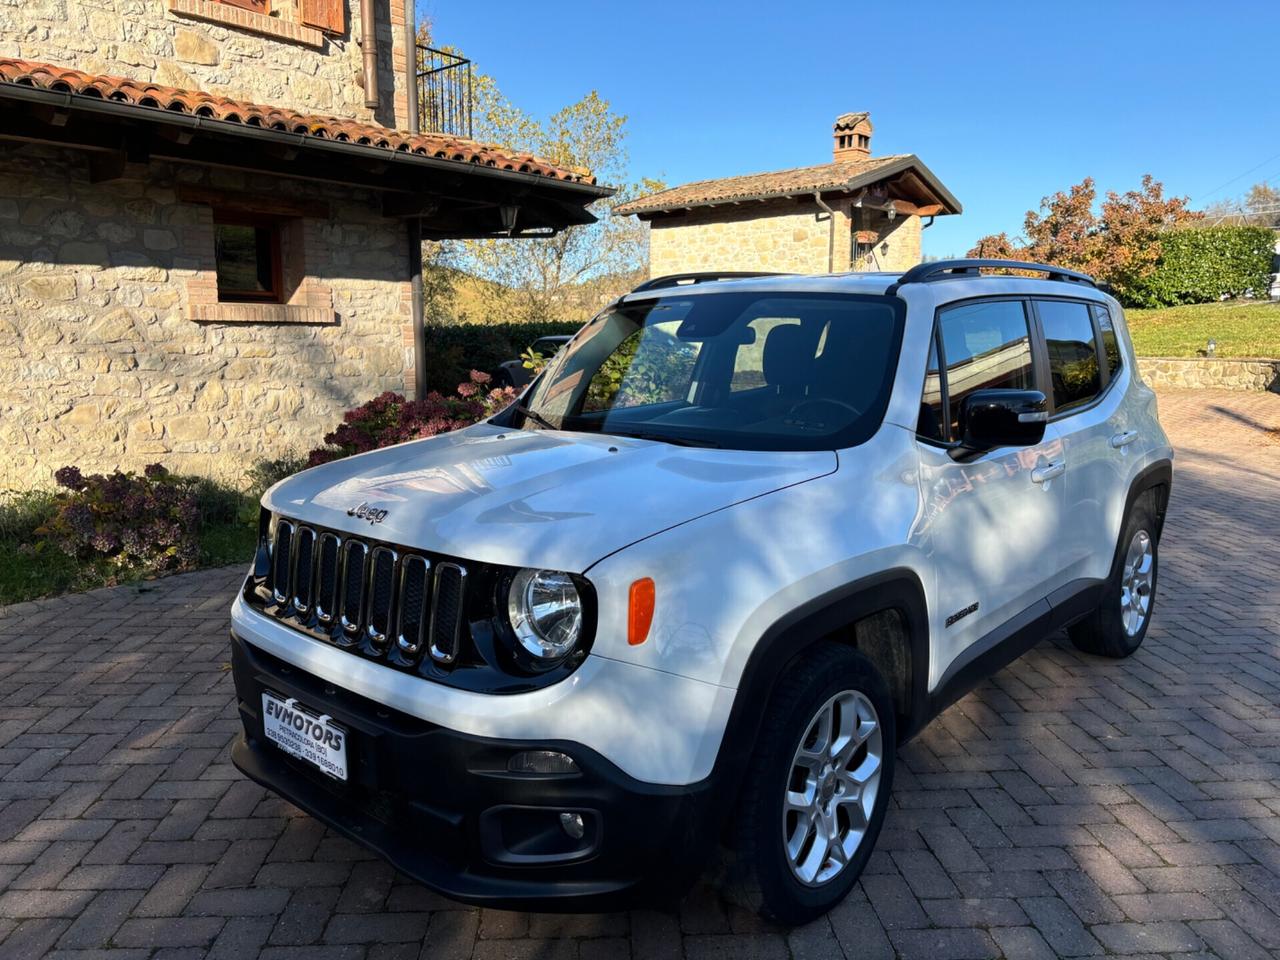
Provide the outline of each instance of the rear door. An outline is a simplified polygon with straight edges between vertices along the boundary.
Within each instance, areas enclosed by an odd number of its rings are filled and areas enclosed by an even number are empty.
[[[1062,444],[1052,424],[1038,446],[997,448],[968,461],[952,458],[949,445],[957,438],[960,401],[974,389],[1039,389],[1041,356],[1033,347],[1031,314],[1024,298],[1001,298],[964,302],[939,310],[918,431],[926,545],[934,561],[937,603],[930,616],[937,655],[931,662],[931,683],[936,685],[949,669],[983,652],[979,641],[1000,639],[1002,628],[1046,612],[1045,597],[1061,582],[1055,555],[1063,530]]]
[[[1052,425],[1059,431],[1065,454],[1064,486],[1069,520],[1064,526],[1059,552],[1067,581],[1104,578],[1108,573],[1116,544],[1131,469],[1130,458],[1140,445],[1130,446],[1138,437],[1123,401],[1127,379],[1109,310],[1105,304],[1057,298],[1039,298],[1032,301],[1034,315],[1043,339]]]

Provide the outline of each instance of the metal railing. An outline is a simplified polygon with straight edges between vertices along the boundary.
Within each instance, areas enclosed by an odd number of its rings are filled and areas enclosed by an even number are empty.
[[[472,62],[458,55],[419,44],[416,48],[417,66],[417,89],[420,132],[440,132],[472,138]]]

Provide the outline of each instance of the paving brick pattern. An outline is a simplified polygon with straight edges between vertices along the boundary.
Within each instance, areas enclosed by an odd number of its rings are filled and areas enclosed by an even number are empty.
[[[240,571],[222,570],[11,607],[0,612],[0,957],[399,959],[404,958],[891,958],[1206,957],[1249,960],[1280,956],[1280,603],[1275,594],[1280,557],[1280,395],[1190,392],[1161,395],[1162,414],[1180,453],[1162,560],[1160,604],[1145,647],[1125,663],[1080,656],[1061,636],[1048,640],[937,719],[904,753],[885,831],[860,885],[829,917],[792,932],[770,927],[699,885],[678,911],[599,916],[545,916],[463,908],[426,891],[238,775],[227,759],[236,728],[225,636],[228,608]]]

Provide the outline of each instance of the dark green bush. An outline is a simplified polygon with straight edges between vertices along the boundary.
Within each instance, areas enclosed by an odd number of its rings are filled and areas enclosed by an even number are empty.
[[[1138,280],[1119,294],[1128,306],[1157,307],[1209,302],[1248,295],[1264,298],[1270,285],[1276,235],[1268,228],[1241,226],[1171,229],[1160,236],[1161,256],[1153,273]]]
[[[575,334],[582,324],[576,322],[548,321],[535,323],[430,325],[427,329],[425,389],[447,395],[452,393],[459,383],[467,382],[472,369],[491,374],[503,361],[518,359],[534,341],[544,336]]]

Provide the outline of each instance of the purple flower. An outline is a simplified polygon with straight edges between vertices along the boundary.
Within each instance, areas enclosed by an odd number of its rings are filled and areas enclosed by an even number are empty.
[[[84,480],[81,472],[79,468],[75,466],[66,466],[56,471],[55,476],[55,480],[57,484],[72,490],[81,490],[84,486]]]

